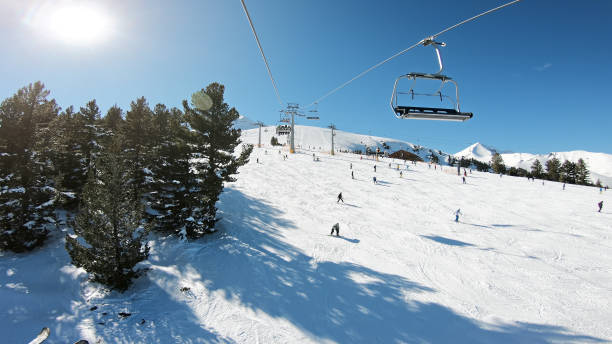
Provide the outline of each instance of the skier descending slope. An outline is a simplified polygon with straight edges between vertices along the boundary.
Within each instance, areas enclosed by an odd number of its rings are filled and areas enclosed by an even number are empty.
[[[464,215],[462,214],[460,209],[458,209],[455,213],[455,222],[458,222],[459,220],[459,215]]]
[[[600,201],[598,204],[599,209],[598,212],[601,212],[603,205],[603,201]]]
[[[344,203],[343,196],[342,197],[342,192],[340,192],[337,197],[337,204],[340,200],[341,201]]]

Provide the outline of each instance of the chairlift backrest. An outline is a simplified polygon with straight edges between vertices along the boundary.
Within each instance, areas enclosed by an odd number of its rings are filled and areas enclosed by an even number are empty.
[[[459,93],[458,84],[450,77],[441,74],[443,67],[442,58],[438,46],[444,46],[444,43],[436,42],[432,40],[425,40],[422,45],[432,45],[435,49],[440,70],[436,73],[420,73],[414,72],[399,76],[395,81],[390,104],[397,118],[406,119],[419,119],[434,120],[457,121],[464,121],[473,117],[473,113],[461,112],[460,107]],[[410,95],[412,100],[417,96],[432,96],[439,97],[441,102],[446,99],[450,101],[454,104],[454,108],[429,107],[414,105],[409,105],[399,104],[398,95],[405,94]],[[415,87],[418,79],[435,80],[442,82],[437,91],[433,93],[419,93],[415,92]],[[454,85],[455,89],[455,94],[454,98],[443,94],[442,90],[446,83],[450,83]],[[405,92],[399,90],[398,85],[403,78],[412,81],[409,91]]]

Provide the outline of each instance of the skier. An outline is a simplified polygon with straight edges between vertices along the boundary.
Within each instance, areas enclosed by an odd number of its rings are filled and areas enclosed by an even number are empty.
[[[351,171],[351,178],[354,179],[354,171]]]
[[[598,212],[601,212],[603,205],[603,201],[600,201],[598,204],[599,209]]]
[[[333,235],[334,231],[336,232],[336,236],[339,236],[339,223],[337,223],[333,225],[332,228],[330,235],[334,236]]]
[[[466,184],[466,177],[464,176],[462,177],[463,181],[463,184]]]
[[[460,210],[459,208],[455,213],[455,222],[458,222],[459,220],[459,215],[463,215]]]
[[[563,190],[565,190],[566,185],[567,184],[563,183]]]
[[[352,169],[352,163],[350,163],[350,169]]]
[[[374,172],[376,172],[376,165],[374,165],[374,166],[373,169],[374,167]]]
[[[343,196],[342,198],[342,193],[341,191],[337,197],[337,204],[340,200],[341,201],[344,203]]]
[[[400,178],[404,177],[403,176],[403,172],[401,170],[400,172]]]
[[[376,184],[377,184],[376,176],[374,176],[373,179],[373,183]]]
[[[259,159],[257,157],[256,162],[257,163],[259,164]]]

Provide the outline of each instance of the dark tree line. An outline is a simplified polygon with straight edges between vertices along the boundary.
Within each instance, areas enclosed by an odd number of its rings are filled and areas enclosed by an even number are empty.
[[[539,160],[535,160],[532,165],[530,170],[514,167],[507,168],[500,153],[494,153],[489,163],[482,162],[474,159],[459,159],[449,156],[448,161],[449,165],[453,166],[458,164],[462,167],[473,167],[479,171],[484,172],[492,172],[498,174],[505,174],[515,176],[541,179],[572,184],[589,185],[593,185],[590,180],[590,173],[584,160],[581,157],[576,163],[566,160],[562,164],[558,158],[554,156],[546,162],[544,166]]]
[[[76,111],[71,106],[62,111],[40,81],[23,88],[0,104],[0,250],[23,252],[40,246],[57,225],[59,209],[70,213],[68,224],[75,232],[66,237],[66,247],[75,265],[85,268],[95,280],[123,291],[138,273],[133,267],[148,256],[148,250],[144,238],[151,231],[181,235],[189,239],[196,239],[215,230],[217,203],[225,182],[233,181],[238,168],[247,162],[252,148],[247,146],[237,156],[234,151],[240,144],[240,131],[231,126],[240,114],[223,101],[224,86],[215,82],[194,95],[209,101],[192,105],[183,100],[183,109],[169,108],[161,104],[151,108],[144,97],[133,101],[125,114],[121,108],[113,105],[104,117],[94,99]]]
[[[562,164],[558,158],[554,156],[545,162],[544,167],[539,160],[535,160],[532,165],[530,171],[522,168],[511,167],[507,168],[504,164],[503,159],[499,153],[495,153],[491,160],[490,167],[493,172],[517,176],[542,179],[572,184],[587,185],[592,185],[589,177],[590,173],[584,160],[581,158],[575,163],[566,159]]]

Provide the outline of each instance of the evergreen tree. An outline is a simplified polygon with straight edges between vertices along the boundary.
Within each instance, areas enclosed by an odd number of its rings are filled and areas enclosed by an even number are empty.
[[[491,167],[495,174],[496,173],[504,173],[506,172],[506,168],[504,164],[502,156],[498,153],[496,153],[492,156],[491,160],[491,164],[490,162]]]
[[[234,156],[234,150],[240,143],[240,129],[233,129],[233,122],[240,117],[236,108],[230,108],[224,101],[224,85],[213,83],[200,92],[210,98],[212,105],[207,109],[190,107],[185,99],[183,103],[186,119],[193,131],[190,136],[190,143],[194,149],[194,169],[197,175],[197,179],[201,179],[205,182],[194,188],[194,193],[205,196],[199,205],[193,208],[194,214],[192,221],[193,225],[188,233],[190,237],[197,237],[212,231],[217,220],[216,215],[216,203],[223,188],[223,183],[234,181],[233,175],[237,174],[238,167],[248,162],[248,158],[252,150],[252,146],[243,146],[243,150],[238,157]]]
[[[154,229],[166,233],[180,233],[190,224],[187,220],[191,215],[191,201],[188,189],[196,183],[194,174],[190,170],[190,150],[185,140],[188,132],[183,124],[183,116],[180,110],[174,108],[170,110],[159,103],[155,108],[153,114],[153,131],[155,140],[152,169],[154,181],[151,185],[149,219],[154,222]]]
[[[277,138],[274,136],[272,136],[270,143],[273,147],[274,146],[280,145]]]
[[[540,161],[536,159],[533,163],[531,167],[531,173],[534,178],[540,178],[543,174],[543,167]]]
[[[578,184],[585,185],[589,185],[590,183],[590,179],[589,175],[590,173],[587,166],[585,162],[581,157],[577,162],[575,171],[576,173],[576,183]]]
[[[42,244],[47,236],[49,227],[55,224],[53,209],[55,190],[52,178],[52,169],[49,152],[40,150],[39,140],[48,138],[43,132],[60,111],[54,99],[48,100],[49,93],[39,81],[21,89],[14,95],[0,103],[0,250],[11,250],[17,252],[30,250]]]
[[[560,181],[560,171],[561,163],[558,158],[554,157],[546,162],[546,171],[548,179],[552,181]]]
[[[146,202],[148,196],[146,193],[150,187],[146,184],[152,183],[152,178],[149,173],[151,165],[151,152],[153,144],[151,135],[152,117],[152,112],[145,98],[141,97],[135,101],[131,102],[129,111],[127,111],[125,122],[121,128],[121,139],[125,153],[125,157],[134,168],[135,173],[132,181],[137,191],[134,196]]]
[[[123,117],[123,111],[116,104],[108,110],[106,115],[103,120],[103,124],[104,128],[108,130],[114,134],[119,134],[120,129],[124,122]]]
[[[560,181],[564,182],[565,183],[575,184],[576,182],[576,164],[568,160],[565,160],[561,166],[560,169]]]
[[[133,171],[121,158],[121,151],[116,143],[96,162],[96,171],[90,171],[87,182],[84,188],[78,214],[73,224],[75,235],[66,235],[66,248],[74,265],[83,268],[92,275],[93,280],[122,291],[128,288],[132,279],[138,276],[140,272],[134,269],[135,265],[148,257],[149,248],[144,241],[147,230],[140,225],[140,220],[142,216],[142,207],[139,201],[133,196],[134,188],[129,181],[133,176]]]

